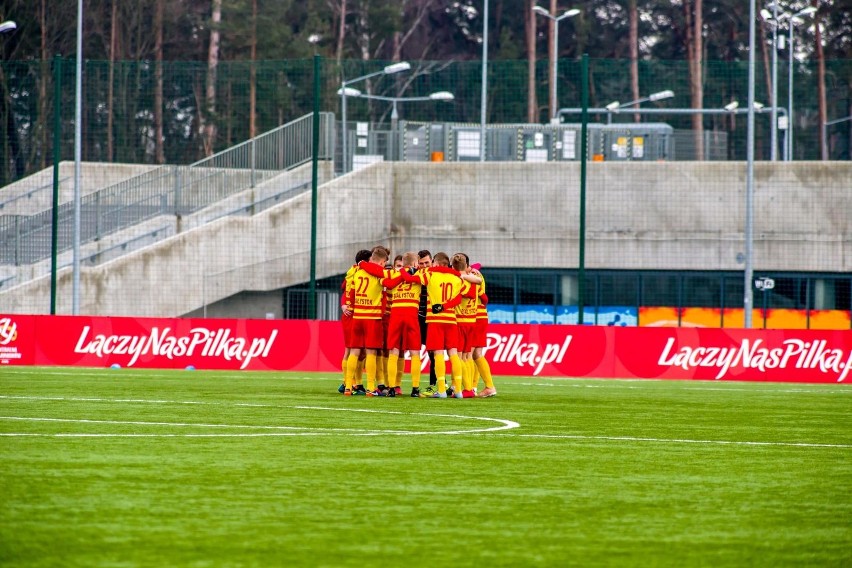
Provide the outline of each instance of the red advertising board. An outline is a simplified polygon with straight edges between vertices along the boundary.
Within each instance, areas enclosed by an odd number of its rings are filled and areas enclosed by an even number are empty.
[[[495,375],[567,377],[689,379],[832,383],[852,382],[852,331],[714,329],[494,324],[489,329],[485,354]],[[297,320],[178,319],[66,316],[0,315],[0,365],[38,365],[104,367],[115,365],[136,368],[184,368],[190,365],[198,369],[310,371],[338,372],[343,351],[340,322]]]

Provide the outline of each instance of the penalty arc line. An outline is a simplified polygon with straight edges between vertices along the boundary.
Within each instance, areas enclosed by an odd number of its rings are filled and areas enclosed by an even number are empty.
[[[50,422],[142,426],[156,426],[186,428],[216,428],[225,429],[229,428],[253,430],[285,430],[286,432],[247,433],[233,434],[220,433],[212,434],[192,434],[82,433],[0,433],[0,437],[32,436],[51,437],[243,437],[311,435],[315,436],[331,434],[357,436],[397,435],[395,436],[450,435],[477,434],[501,431],[520,427],[520,423],[502,419],[448,414],[406,413],[391,411],[356,409],[340,409],[325,407],[295,406],[293,408],[307,410],[369,412],[381,414],[407,414],[413,416],[428,416],[497,422],[500,426],[467,430],[433,431],[387,430],[352,428],[325,428],[290,426],[210,424],[198,423],[184,423],[82,419],[0,416],[0,420],[38,422]]]

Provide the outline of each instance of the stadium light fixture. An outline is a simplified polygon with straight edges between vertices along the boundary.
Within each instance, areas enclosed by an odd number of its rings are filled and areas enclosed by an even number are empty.
[[[349,80],[344,80],[338,93],[341,97],[342,139],[342,173],[346,174],[348,170],[347,125],[347,109],[346,102],[347,96],[361,96],[360,90],[358,95],[353,95],[349,93],[358,89],[351,89],[347,86],[380,75],[390,75],[410,70],[411,66],[409,62],[398,62],[385,66],[382,70],[371,73]]]
[[[674,97],[674,92],[671,90],[666,90],[651,94],[648,98],[650,101],[655,101],[662,100]]]
[[[16,22],[10,20],[0,23],[0,33],[4,33],[14,31],[17,27]]]
[[[612,113],[617,113],[620,109],[640,104],[644,102],[654,102],[675,97],[675,93],[671,90],[663,90],[630,102],[621,104],[617,101],[612,102],[605,107],[608,111],[608,124],[612,124]]]
[[[724,106],[724,109],[728,111],[735,111],[739,106],[739,102],[735,100],[731,102]]]

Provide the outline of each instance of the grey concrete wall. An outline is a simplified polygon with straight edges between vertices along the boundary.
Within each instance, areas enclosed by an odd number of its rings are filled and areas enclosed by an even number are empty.
[[[394,165],[394,213],[388,228],[394,250],[462,250],[489,266],[576,267],[578,259],[580,166],[576,163],[535,164],[511,163],[480,165],[449,163],[424,167],[413,164]],[[737,162],[697,163],[589,163],[586,193],[586,266],[590,268],[637,269],[742,270],[736,254],[744,250],[745,188],[745,164]],[[765,164],[755,166],[754,213],[754,268],[768,270],[852,272],[852,165],[848,162],[810,162]],[[430,206],[410,207],[408,203],[423,203],[426,198]]]
[[[575,268],[578,260],[579,164],[471,163],[383,163],[325,183],[318,192],[316,278],[342,274],[358,249],[386,243],[396,252],[426,248],[449,252],[464,251],[487,267]],[[745,164],[741,163],[590,163],[588,168],[586,262],[588,268],[636,269],[743,270],[736,253],[744,250]],[[91,314],[171,316],[186,314],[246,291],[272,291],[308,281],[310,272],[311,196],[309,191],[252,217],[225,218],[189,231],[105,265],[82,270],[81,312]],[[754,253],[755,270],[852,273],[852,169],[851,163],[801,162],[756,165]],[[25,312],[33,299],[46,306],[50,282],[44,278],[0,295],[0,312]],[[60,312],[67,313],[70,300],[70,271],[60,277]]]
[[[53,168],[51,167],[0,188],[0,200],[3,204],[0,214],[31,215],[52,207]],[[159,166],[144,165],[82,162],[81,167],[81,195],[83,196],[113,184],[154,169]],[[74,191],[74,161],[61,161],[59,167],[60,189],[59,199],[61,203],[72,201]],[[11,202],[6,202],[17,197],[22,197]]]

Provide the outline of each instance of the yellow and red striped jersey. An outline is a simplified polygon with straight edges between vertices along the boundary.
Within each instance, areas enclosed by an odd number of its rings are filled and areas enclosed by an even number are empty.
[[[426,323],[444,323],[453,324],[457,323],[454,308],[460,301],[460,295],[467,290],[470,284],[463,281],[457,271],[449,267],[435,266],[418,272],[415,277],[419,279],[421,284],[426,286],[428,299]],[[436,304],[444,305],[445,310],[437,314],[432,312],[431,307]]]
[[[422,286],[420,282],[409,282],[402,280],[400,271],[395,270],[391,270],[387,278],[383,283],[387,287],[391,305],[391,310],[412,308],[416,311],[419,307],[419,303]]]
[[[384,309],[383,302],[384,298],[382,280],[388,275],[384,269],[371,267],[370,272],[360,266],[352,276],[352,291],[354,295],[353,319],[382,319]],[[379,271],[383,276],[379,276],[369,273]]]
[[[353,279],[355,273],[359,269],[357,264],[350,267],[346,273],[343,282],[341,286],[342,290],[341,305],[348,305],[351,310],[352,306],[352,301]]]
[[[459,305],[455,307],[456,318],[458,323],[475,323],[477,318],[477,306],[478,300],[477,285],[465,281],[467,290],[463,293]]]

